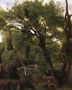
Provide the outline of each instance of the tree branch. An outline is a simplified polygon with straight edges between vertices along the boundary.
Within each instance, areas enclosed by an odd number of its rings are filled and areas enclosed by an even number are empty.
[[[68,8],[68,4],[67,0],[66,1],[66,15],[69,15]]]
[[[53,44],[57,42],[58,41],[62,40],[64,38],[61,38],[55,41],[56,42],[46,43],[47,44]]]

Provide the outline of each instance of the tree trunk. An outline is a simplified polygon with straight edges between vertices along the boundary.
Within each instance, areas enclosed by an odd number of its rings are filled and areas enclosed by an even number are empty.
[[[9,31],[9,37],[6,39],[8,39],[7,42],[7,49],[9,50],[13,50],[12,39],[11,31]]]
[[[26,47],[26,59],[29,59],[30,51],[30,47],[29,43]]]
[[[71,66],[71,60],[72,56],[71,58],[72,54],[72,33],[71,29],[72,31],[71,19],[71,15],[69,15],[68,4],[67,0],[66,1],[66,8],[65,21],[65,29],[64,29],[66,37],[65,48],[65,52],[64,52],[66,56],[66,57],[63,68],[63,72],[65,73],[65,78],[64,76],[65,82],[67,82],[69,81],[69,77]]]
[[[51,60],[50,54],[48,49],[46,47],[46,42],[45,44],[46,39],[44,35],[42,34],[40,34],[39,39],[39,45],[42,50],[43,56],[44,54],[45,61],[47,64],[49,68],[49,71],[50,69],[53,76],[53,66]]]
[[[68,84],[70,75],[71,66],[70,62],[68,65],[68,63],[64,63],[63,70],[62,68],[63,72],[63,77],[64,75],[63,80],[64,84]]]

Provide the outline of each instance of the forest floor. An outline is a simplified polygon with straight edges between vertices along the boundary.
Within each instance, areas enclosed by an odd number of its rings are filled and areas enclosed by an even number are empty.
[[[56,90],[72,90],[72,87],[68,87],[64,86],[66,87],[59,88]]]
[[[72,90],[72,88],[59,88],[56,90]]]
[[[72,90],[72,87],[69,87],[65,86],[61,88],[56,88],[56,90]],[[35,90],[46,90],[46,89],[42,87],[43,88],[38,88]]]

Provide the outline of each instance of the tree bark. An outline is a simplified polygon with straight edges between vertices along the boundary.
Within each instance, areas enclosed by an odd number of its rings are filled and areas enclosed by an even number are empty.
[[[45,35],[41,34],[39,36],[39,45],[42,50],[43,56],[44,54],[45,62],[46,62],[48,66],[51,71],[51,72],[53,76],[53,67],[50,55],[49,51],[46,47],[46,40]]]
[[[26,47],[26,59],[29,59],[30,51],[30,47],[29,43]]]
[[[9,50],[13,50],[12,39],[11,31],[9,31],[9,36],[7,42],[7,49]]]
[[[72,30],[71,19],[71,15],[69,15],[68,5],[68,1],[66,0],[66,7],[65,20],[65,29],[64,29],[66,37],[65,47],[65,51],[66,59],[63,67],[63,71],[64,71],[66,75],[65,78],[65,82],[68,82],[69,78],[70,71],[71,67],[71,63],[72,49],[72,33],[71,28]]]

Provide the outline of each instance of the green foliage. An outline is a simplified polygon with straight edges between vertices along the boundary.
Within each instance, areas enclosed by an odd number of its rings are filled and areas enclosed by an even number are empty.
[[[0,30],[6,25],[6,21],[4,15],[5,14],[3,10],[0,10]]]
[[[47,75],[49,69],[50,71],[50,68],[53,74],[53,69],[61,70],[63,67],[64,62],[68,62],[66,61],[69,60],[69,64],[72,59],[72,53],[69,52],[67,53],[71,55],[67,55],[66,50],[66,48],[69,49],[69,51],[71,47],[69,48],[67,48],[70,44],[68,43],[66,43],[66,37],[64,29],[64,23],[63,8],[58,5],[55,4],[53,0],[52,0],[48,3],[44,5],[42,1],[35,0],[34,2],[30,1],[26,1],[21,4],[15,4],[12,8],[12,9],[7,12],[5,12],[2,10],[0,10],[0,30],[4,31],[3,32],[3,42],[4,43],[0,44],[0,58],[3,62],[3,63],[7,64],[12,63],[16,63],[16,60],[20,60],[23,65],[26,59],[27,63],[30,63],[30,59],[32,64],[32,62],[36,62],[37,66],[36,71],[33,67],[33,71],[30,73],[32,73],[34,78],[39,76],[42,77]],[[66,46],[67,44],[68,46]],[[27,61],[28,59],[29,61]]]
[[[3,51],[1,58],[2,56],[2,59],[3,63],[8,64],[13,61],[13,51],[4,50],[4,53]]]
[[[52,55],[50,55],[52,59],[56,60],[58,58],[58,54],[61,48],[60,47],[57,43],[53,44],[54,45],[50,44],[50,45],[47,43],[53,43],[53,38],[60,39],[64,37],[64,32],[61,32],[56,29],[61,28],[63,28],[64,23],[64,19],[62,13],[63,15],[63,10],[62,8],[57,6],[53,1],[50,1],[49,4],[47,4],[43,5],[43,3],[38,1],[39,0],[37,0],[33,2],[31,1],[25,1],[24,3],[15,5],[12,9],[7,12],[4,12],[4,18],[2,19],[6,19],[5,22],[7,22],[4,28],[4,30],[8,30],[9,31],[10,29],[11,33],[12,42],[14,53],[13,51],[14,56],[13,56],[15,60],[16,56],[20,56],[18,57],[23,60],[24,58],[25,60],[26,54],[26,48],[28,44],[30,47],[30,57],[28,58],[33,58],[39,61],[41,62],[39,63],[46,63],[42,61],[44,61],[44,58],[41,50],[39,46],[39,34],[41,34],[45,35],[46,39],[46,44],[47,48],[51,54]],[[5,33],[5,38],[6,38],[8,34],[6,35]],[[6,43],[5,41],[5,45],[6,47]],[[47,34],[50,33],[51,35]],[[5,52],[3,53],[6,53],[6,49]],[[7,55],[9,54],[7,54],[6,57],[8,57]],[[9,35],[8,39],[10,37]],[[43,66],[43,64],[40,65]]]

